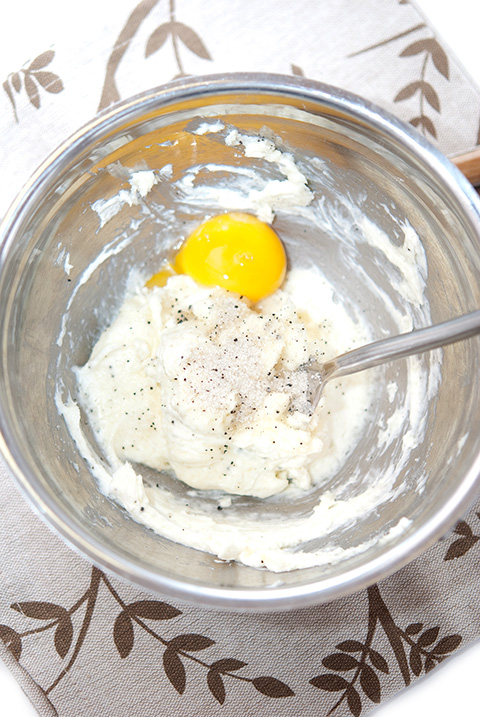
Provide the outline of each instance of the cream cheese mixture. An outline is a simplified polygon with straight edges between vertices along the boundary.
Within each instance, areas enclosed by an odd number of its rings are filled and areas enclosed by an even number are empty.
[[[434,366],[428,378],[417,357],[408,359],[408,383],[405,399],[378,428],[378,451],[386,451],[401,438],[394,464],[349,495],[347,485],[335,490],[321,489],[343,466],[356,447],[371,417],[375,393],[375,370],[328,384],[316,413],[310,415],[306,398],[306,376],[301,367],[311,358],[327,359],[371,340],[371,328],[349,301],[342,301],[319,267],[307,262],[290,268],[282,288],[255,305],[232,292],[198,285],[187,275],[173,275],[163,287],[146,288],[146,277],[133,271],[122,305],[96,343],[86,364],[75,369],[78,389],[76,400],[57,391],[57,407],[102,491],[123,506],[137,520],[167,538],[248,565],[281,571],[336,562],[366,549],[375,542],[387,541],[410,525],[405,517],[375,538],[360,545],[340,547],[333,542],[303,549],[306,543],[327,537],[399,494],[397,476],[424,435],[425,408],[440,378]],[[180,197],[192,206],[216,206],[219,211],[242,209],[270,222],[277,213],[297,213],[317,224],[323,209],[290,154],[280,151],[271,140],[225,130],[225,145],[241,148],[245,155],[275,165],[283,178],[261,182],[252,170],[212,165],[190,168],[176,183]],[[404,242],[396,246],[368,219],[355,210],[355,220],[373,251],[380,251],[391,267],[396,290],[404,299],[405,310],[394,307],[387,295],[381,297],[400,332],[413,328],[412,311],[425,311],[424,288],[427,269],[420,240],[410,226],[404,226]],[[142,202],[159,177],[151,170],[132,174],[130,191],[93,204],[102,228],[123,206]],[[316,497],[313,509],[284,518],[280,506],[303,495]],[[223,186],[196,183],[199,172],[224,172],[231,169],[231,180]],[[82,430],[82,410],[86,415],[106,464],[100,461]],[[186,490],[175,494],[163,484],[161,470],[174,475]],[[260,519],[262,502],[280,507],[277,516]],[[253,501],[251,512],[236,511],[236,501],[243,496]],[[398,385],[392,380],[386,388],[390,404],[398,399]],[[158,472],[158,482],[141,474],[144,466]],[[198,127],[199,136],[209,133],[207,121]],[[353,470],[347,483],[354,485],[360,475]],[[211,123],[212,132],[221,133],[225,126]],[[165,177],[171,174],[171,166],[158,170]]]
[[[322,454],[330,454],[331,432],[321,410],[311,417],[307,400],[307,374],[300,368],[313,356],[322,356],[325,343],[338,347],[346,334],[351,345],[365,337],[346,312],[334,307],[317,271],[293,269],[284,287],[252,308],[237,296],[220,288],[202,288],[186,275],[172,276],[164,288],[139,288],[124,303],[115,321],[102,335],[86,365],[77,371],[81,403],[89,407],[89,416],[101,446],[112,465],[125,462],[145,464],[157,470],[172,469],[178,478],[193,488],[266,498],[286,490],[289,485],[307,491],[314,483],[313,467]],[[342,451],[349,450],[356,425],[361,424],[368,401],[367,386],[362,382],[364,396],[355,402],[336,399],[332,421],[345,427]],[[307,308],[329,304],[331,320],[317,322]]]

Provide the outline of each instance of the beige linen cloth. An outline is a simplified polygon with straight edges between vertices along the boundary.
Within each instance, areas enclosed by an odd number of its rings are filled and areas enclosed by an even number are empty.
[[[0,651],[41,715],[104,717],[220,715],[273,715],[280,717],[362,715],[480,636],[480,594],[477,568],[480,555],[480,513],[472,509],[449,536],[390,578],[358,594],[325,605],[279,614],[222,613],[143,592],[99,571],[67,546],[43,524],[19,493],[6,466],[0,462]],[[335,2],[276,0],[211,0],[207,3],[190,0],[117,0],[113,3],[84,0],[80,6],[51,0],[33,5],[29,23],[42,8],[34,43],[19,65],[7,56],[0,57],[3,87],[0,91],[0,216],[36,166],[65,138],[100,110],[135,93],[182,75],[235,71],[267,71],[302,75],[334,84],[367,97],[410,122],[447,154],[461,153],[479,143],[480,94],[459,63],[414,5],[403,0],[339,0]]]

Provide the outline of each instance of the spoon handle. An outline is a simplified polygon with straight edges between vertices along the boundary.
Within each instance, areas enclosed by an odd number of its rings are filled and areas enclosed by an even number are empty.
[[[323,369],[324,377],[329,378],[334,375],[338,377],[354,373],[400,358],[427,351],[465,339],[480,333],[480,309],[469,314],[435,325],[371,343],[360,348],[349,351],[324,364]]]

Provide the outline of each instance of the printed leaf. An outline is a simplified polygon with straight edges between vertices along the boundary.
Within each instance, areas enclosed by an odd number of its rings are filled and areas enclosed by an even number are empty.
[[[8,81],[4,81],[3,86],[4,89],[7,94],[14,109],[15,111],[15,103],[14,96],[11,89],[9,84]]]
[[[418,638],[417,645],[420,647],[425,647],[431,645],[437,638],[440,630],[439,626],[428,629]]]
[[[21,82],[21,78],[19,74],[20,73],[13,73],[11,77],[13,87],[17,93],[20,92],[22,84]]]
[[[432,38],[427,38],[415,42],[406,47],[400,54],[400,57],[406,57],[416,55],[424,52],[428,52],[437,71],[441,74],[448,80],[449,78],[449,62],[446,53],[436,39]]]
[[[425,673],[427,673],[431,671],[436,665],[436,663],[434,659],[430,656],[426,658],[425,667]]]
[[[113,635],[115,645],[121,658],[126,658],[130,653],[133,647],[134,641],[134,633],[132,621],[130,617],[126,611],[121,611],[117,617],[114,624]]]
[[[148,39],[145,52],[145,57],[147,58],[160,49],[165,43],[168,38],[171,34],[172,30],[172,23],[164,23],[155,29]]]
[[[462,520],[460,520],[456,525],[454,529],[454,532],[458,534],[470,537],[473,535],[472,530],[466,521]]]
[[[304,73],[302,69],[298,66],[294,64],[291,64],[291,70],[293,75],[298,76],[304,77]]]
[[[373,586],[368,589],[369,599],[371,606],[374,600],[377,604],[376,610],[378,618],[384,630],[394,654],[404,681],[406,687],[411,683],[411,676],[406,653],[401,634],[381,596],[378,586]]]
[[[40,84],[47,92],[56,94],[62,91],[64,88],[63,84],[60,78],[55,74],[51,72],[43,71],[37,71],[32,73],[36,79]]]
[[[423,90],[423,95],[432,108],[439,112],[440,112],[440,101],[438,95],[433,87],[428,83],[423,83],[422,92]]]
[[[431,57],[434,64],[438,72],[448,80],[449,78],[449,63],[448,58],[444,50],[436,40],[432,40],[431,53]]]
[[[153,600],[141,600],[127,606],[127,611],[129,615],[134,615],[140,618],[156,620],[169,620],[181,614],[181,611],[175,607],[167,603]]]
[[[40,106],[40,97],[37,86],[30,74],[25,74],[24,82],[26,91],[30,102],[37,110]]]
[[[210,670],[207,674],[207,683],[210,691],[215,698],[220,704],[224,703],[226,694],[224,685],[223,680],[220,674],[214,670]]]
[[[462,636],[455,634],[442,638],[433,649],[433,653],[438,654],[444,654],[449,653],[457,649],[460,644],[462,640]]]
[[[180,658],[173,648],[167,648],[163,655],[163,664],[166,676],[179,694],[183,694],[186,686],[186,675],[184,666]]]
[[[35,58],[29,66],[28,69],[29,72],[38,70],[43,68],[49,64],[53,59],[55,55],[54,50],[48,50]]]
[[[58,605],[49,602],[31,601],[24,602],[11,604],[11,608],[28,617],[41,620],[47,620],[64,619],[68,614],[64,608]]]
[[[273,677],[266,676],[262,676],[252,680],[252,684],[258,691],[267,696],[273,698],[281,698],[295,695],[294,694],[290,687],[281,681]]]
[[[234,671],[242,668],[248,664],[244,662],[233,658],[225,658],[219,660],[215,662],[210,666],[212,670],[214,670],[220,673],[224,673]]]
[[[381,691],[380,682],[377,675],[373,669],[367,665],[364,665],[360,674],[360,684],[367,697],[374,703],[380,703],[381,699]]]
[[[176,651],[181,650],[189,652],[202,650],[207,648],[216,643],[215,641],[207,637],[197,634],[184,634],[176,637],[169,641],[169,647]]]
[[[443,560],[451,560],[462,556],[468,552],[475,544],[478,540],[477,536],[470,537],[463,537],[453,542],[450,546]]]
[[[394,99],[395,102],[403,101],[410,98],[418,91],[420,91],[422,95],[426,100],[436,111],[440,111],[440,102],[437,94],[432,85],[424,81],[415,81],[407,85],[400,90]]]
[[[389,669],[388,664],[384,657],[374,649],[370,648],[369,652],[368,654],[373,666],[378,670],[386,674],[389,674]]]
[[[357,691],[350,684],[347,693],[347,703],[350,710],[354,717],[358,717],[361,713],[362,709],[361,700],[359,695]]]
[[[409,45],[400,53],[400,57],[404,57],[416,55],[426,51],[426,52],[430,52],[432,40],[430,38],[419,40]]]
[[[414,635],[418,633],[422,630],[423,626],[423,623],[417,622],[418,623],[413,623],[407,626],[406,631],[405,629],[406,634],[410,635]]]
[[[310,684],[320,689],[331,692],[335,692],[340,691],[346,689],[349,685],[348,681],[344,678],[339,675],[333,674],[324,674],[316,677],[310,680]]]
[[[356,640],[346,640],[337,645],[336,648],[344,652],[355,652],[362,651],[366,648],[363,644]]]
[[[70,616],[67,614],[59,623],[55,631],[54,640],[54,644],[58,654],[63,659],[70,649],[73,637],[73,625]]]
[[[0,627],[0,638],[4,644],[9,650],[13,656],[17,661],[20,659],[22,650],[22,641],[20,635],[14,630],[8,626],[2,624]]]
[[[174,25],[174,32],[189,50],[200,58],[208,60],[212,59],[210,54],[202,40],[194,30],[183,23],[175,22]]]
[[[402,101],[410,98],[421,88],[422,82],[420,81],[417,81],[410,83],[401,89],[395,97],[394,102]]]
[[[410,123],[415,127],[420,127],[436,138],[437,136],[435,127],[432,121],[426,115],[421,115],[410,120]]]
[[[414,675],[416,676],[420,675],[423,666],[420,652],[416,646],[412,645],[410,652],[409,661],[410,667]]]
[[[335,653],[328,656],[322,660],[323,665],[328,669],[339,671],[348,671],[354,669],[358,666],[358,660],[352,656],[348,654],[339,653]]]

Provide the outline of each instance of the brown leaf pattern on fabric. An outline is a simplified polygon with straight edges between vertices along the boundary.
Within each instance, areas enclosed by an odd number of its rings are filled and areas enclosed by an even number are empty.
[[[220,704],[224,703],[226,696],[226,692],[224,682],[220,673],[212,669],[207,673],[207,684],[209,689],[211,693]]]
[[[295,64],[291,64],[291,70],[292,74],[296,76],[303,77],[305,76],[303,71],[302,68]]]
[[[449,547],[444,557],[445,561],[451,560],[464,556],[480,539],[480,535],[476,535],[470,525],[464,520],[460,520],[454,528],[454,533],[460,535],[461,537],[453,542]],[[480,520],[480,513],[476,513],[476,517]]]
[[[434,37],[429,36],[412,42],[402,49],[399,54],[400,58],[414,59],[421,58],[418,79],[409,82],[400,89],[394,98],[394,102],[403,102],[418,96],[418,111],[409,121],[412,125],[420,130],[425,135],[429,135],[435,139],[437,138],[437,129],[434,121],[428,112],[429,108],[437,113],[441,113],[441,104],[439,94],[431,82],[428,77],[431,65],[446,81],[450,80],[450,69],[448,56],[438,40]],[[391,43],[396,42],[412,34],[426,30],[430,32],[424,23],[413,26],[409,29],[354,53],[350,57],[374,50]]]
[[[145,57],[148,58],[161,50],[170,40],[177,69],[175,78],[183,77],[187,74],[182,55],[182,47],[203,60],[212,60],[211,54],[199,34],[187,24],[176,19],[176,7],[175,0],[169,0],[169,19],[158,26],[152,31],[147,41],[145,49]],[[159,0],[143,0],[136,7],[131,14],[117,39],[107,64],[107,69],[101,98],[98,110],[102,110],[121,99],[115,77],[120,64],[126,53],[130,44],[151,11]]]
[[[59,621],[54,634],[54,644],[58,654],[62,659],[66,656],[70,649],[73,638],[73,625],[71,620],[67,613],[66,613],[64,618]]]
[[[35,58],[30,64],[28,68],[28,72],[37,71],[43,69],[53,61],[55,54],[53,50],[48,50]]]
[[[186,673],[185,668],[177,652],[173,649],[167,648],[163,655],[163,664],[166,676],[179,694],[183,694],[186,686]]]
[[[11,653],[16,660],[20,660],[22,649],[22,638],[15,630],[8,626],[2,624],[0,627],[0,639]]]
[[[138,30],[145,19],[158,2],[158,0],[142,0],[134,9],[129,16],[116,41],[108,60],[105,78],[98,110],[102,110],[121,99],[116,83],[116,73],[121,62]]]
[[[52,94],[59,94],[64,88],[63,83],[58,75],[44,68],[52,62],[55,56],[55,52],[51,49],[39,55],[26,67],[9,75],[3,84],[3,87],[11,103],[16,122],[19,122],[15,94],[19,95],[24,88],[30,104],[37,109],[40,109],[41,103],[41,98],[40,89]]]
[[[372,647],[378,627],[382,628],[393,651],[397,664],[406,686],[410,684],[412,676],[417,678],[424,670],[426,674],[460,645],[462,638],[456,634],[443,637],[432,647],[437,640],[441,627],[436,625],[423,630],[424,626],[422,622],[411,623],[404,629],[397,625],[381,594],[378,586],[374,585],[367,590],[368,602],[368,619],[365,640],[351,639],[339,643],[335,648],[340,651],[326,656],[322,661],[322,665],[332,672],[320,674],[310,679],[310,684],[318,689],[333,693],[340,693],[327,714],[332,715],[345,703],[354,717],[361,714],[363,707],[362,698],[366,697],[370,702],[377,704],[381,702],[382,690],[381,678],[390,672],[390,668],[385,656]]]
[[[294,694],[290,687],[283,682],[273,677],[266,676],[255,678],[252,681],[253,686],[260,692],[268,697],[277,698],[293,696]]]
[[[49,602],[31,602],[25,602],[12,604],[11,608],[28,617],[39,620],[49,621],[48,628],[55,627],[54,638],[54,645],[60,657],[64,658],[70,649],[73,637],[73,627],[71,618],[68,612],[62,607]]]
[[[202,39],[195,30],[184,23],[176,20],[176,13],[175,0],[169,0],[169,21],[161,24],[153,31],[148,40],[145,51],[145,55],[147,58],[161,49],[170,38],[178,72],[175,77],[182,77],[186,75],[185,67],[183,62],[181,50],[182,45],[199,58],[207,60],[212,60],[211,55]]]
[[[133,648],[134,638],[133,624],[128,612],[122,611],[115,620],[113,631],[113,637],[115,645],[121,658],[126,658],[130,653]]]
[[[147,42],[145,53],[146,58],[159,51],[165,44],[169,38],[171,39],[177,65],[180,74],[184,76],[184,68],[179,49],[179,40],[189,50],[194,54],[203,59],[212,60],[211,55],[200,37],[194,30],[183,23],[173,20],[173,14],[174,10],[172,2],[172,19],[168,22],[161,25],[154,30]]]
[[[429,61],[439,73],[448,81],[450,76],[449,63],[447,55],[436,38],[431,37],[412,42],[399,53],[401,58],[410,58],[416,56],[422,56],[422,63],[420,69],[420,77],[418,81],[410,83],[400,90],[393,101],[398,102],[412,97],[416,93],[419,97],[419,113],[410,120],[411,124],[432,137],[437,138],[437,132],[435,124],[431,117],[427,114],[427,105],[438,113],[441,112],[440,100],[437,92],[431,83],[427,81],[427,76]]]
[[[92,568],[90,584],[81,597],[69,608],[48,601],[23,601],[12,604],[11,608],[26,618],[44,622],[41,627],[18,632],[7,625],[0,625],[0,638],[18,661],[21,656],[23,639],[29,636],[53,630],[54,647],[62,660],[70,653],[70,659],[54,681],[46,687],[40,687],[46,695],[52,692],[73,667],[89,630],[101,585],[105,587],[120,609],[113,622],[113,641],[120,658],[127,659],[135,648],[136,630],[140,629],[154,639],[163,649],[162,662],[165,675],[178,694],[183,695],[188,687],[187,665],[191,662],[205,669],[206,687],[217,702],[223,704],[227,697],[226,680],[248,683],[257,691],[266,697],[279,699],[294,696],[294,691],[284,682],[276,677],[265,675],[251,677],[235,674],[249,665],[246,661],[231,657],[226,657],[210,661],[198,657],[198,653],[207,650],[216,644],[214,640],[206,635],[190,632],[182,632],[168,639],[152,628],[146,621],[163,622],[182,617],[182,611],[168,603],[151,599],[125,603],[106,575],[96,568]],[[71,617],[85,604],[86,608],[78,635],[75,635]]]
[[[137,616],[139,618],[154,620],[169,620],[181,614],[179,610],[173,606],[166,603],[154,600],[142,600],[128,605],[126,610],[129,615]]]

